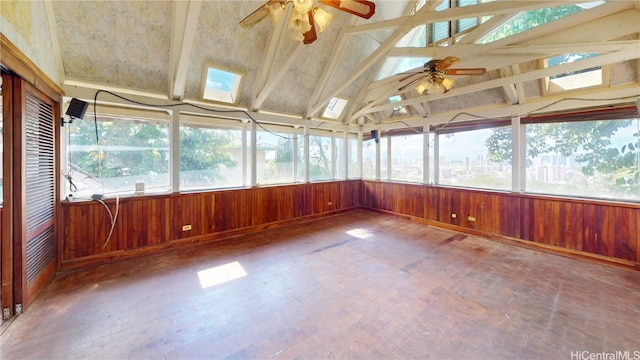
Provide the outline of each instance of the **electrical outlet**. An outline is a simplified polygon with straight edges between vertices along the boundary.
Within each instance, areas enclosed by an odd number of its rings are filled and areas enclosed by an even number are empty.
[[[468,216],[468,221],[472,222],[476,222],[476,217],[474,216]]]
[[[453,219],[457,218],[457,214],[456,213],[452,213],[451,216],[451,218],[455,218]]]
[[[188,231],[192,229],[192,227],[189,223],[189,225],[183,225],[182,227],[182,231]]]

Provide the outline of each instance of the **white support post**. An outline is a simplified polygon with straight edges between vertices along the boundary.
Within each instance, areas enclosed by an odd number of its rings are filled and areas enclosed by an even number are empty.
[[[423,126],[423,183],[428,185],[429,181],[430,170],[429,166],[430,164],[429,157],[429,126]]]
[[[299,154],[298,143],[298,127],[294,127],[293,136],[293,144],[292,161],[293,163],[292,168],[293,174],[293,179],[294,183],[298,183],[298,158]]]
[[[251,160],[248,158],[248,154],[247,147],[248,149],[247,136],[247,130],[248,128],[247,123],[243,123],[241,134],[241,139],[242,151],[241,155],[242,163],[242,186],[250,186],[250,181],[248,178],[248,168]]]
[[[434,184],[439,184],[439,137],[438,133],[435,133],[434,136]]]
[[[392,139],[389,135],[387,138],[387,165],[386,163],[387,170],[387,174],[386,178],[387,180],[391,180],[392,176],[391,177],[392,169],[392,158],[391,147]]]
[[[310,176],[309,145],[310,130],[309,126],[304,126],[304,164],[305,168],[304,177],[304,182],[309,184],[310,180]]]
[[[334,180],[337,178],[337,153],[335,137],[336,133],[334,130],[331,134],[331,179]]]
[[[169,170],[171,191],[174,193],[180,192],[180,175],[179,171],[180,163],[180,140],[179,136],[180,124],[180,113],[177,109],[172,112],[172,121],[169,134],[170,142],[170,147],[169,151],[170,155],[170,159]]]
[[[250,129],[251,133],[250,137],[251,139],[251,150],[250,165],[251,181],[250,186],[254,188],[257,184],[257,126],[255,121],[252,121]]]
[[[381,150],[380,148],[379,135],[377,140],[375,140],[376,154],[375,173],[375,179],[379,181],[381,177],[380,175],[381,173],[380,169],[381,161]]]
[[[357,177],[361,179],[362,179],[363,173],[363,134],[361,129],[358,133],[357,148]]]
[[[349,151],[350,151],[348,137],[348,132],[344,130],[343,135],[343,145],[344,143],[343,152],[343,157],[344,161],[343,166],[344,175],[344,179],[348,179],[349,177],[349,166],[350,162]]]
[[[515,116],[511,118],[512,122],[512,192],[525,192],[526,167],[526,132],[525,125],[521,124],[521,120],[519,116]]]

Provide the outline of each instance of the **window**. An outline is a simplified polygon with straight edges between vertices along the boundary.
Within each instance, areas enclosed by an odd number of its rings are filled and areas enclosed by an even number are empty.
[[[370,140],[364,141],[362,146],[363,150],[363,170],[362,177],[368,179],[376,179],[376,140],[372,139]]]
[[[294,182],[294,136],[293,132],[267,131],[263,130],[257,132],[257,183],[262,184],[289,183]]]
[[[390,138],[391,142],[391,164],[392,168],[391,175],[392,180],[419,182],[423,182],[423,134],[414,134],[412,135],[395,136]]]
[[[640,119],[561,122],[526,125],[527,138],[526,153],[526,190],[532,192],[569,196],[611,198],[636,201],[640,200]]]
[[[449,22],[437,22],[429,24],[429,43],[435,43],[439,41],[443,40],[449,37]],[[437,11],[441,11],[445,10],[449,8],[449,1],[443,1],[434,9]]]
[[[507,161],[493,162],[494,155],[490,153],[489,138],[494,135],[496,130],[488,129],[479,129],[439,135],[439,184],[505,190],[511,190],[511,164]],[[511,143],[511,127],[500,128]]]
[[[558,91],[578,89],[593,86],[602,85],[603,81],[603,76],[602,67],[595,67],[571,72],[559,74],[552,76],[547,79],[547,91],[551,92]],[[551,67],[569,63],[601,55],[597,53],[583,53],[577,54],[573,53],[560,55],[546,59],[545,64],[546,67]]]
[[[520,14],[501,26],[497,28],[486,36],[477,42],[484,44],[499,40],[539,26],[552,21],[560,19],[564,17],[580,11],[587,6],[573,5],[565,5],[553,8],[545,8],[527,11]]]
[[[226,128],[200,124],[190,124],[182,123],[180,129],[180,190],[190,190],[223,187],[239,186],[243,185],[242,172],[242,128]]]
[[[169,121],[119,118],[106,116],[98,116],[97,121],[98,142],[96,142],[96,131],[93,119],[89,120],[76,119],[69,126],[69,167],[66,175],[71,181],[69,185],[74,196],[85,197],[95,194],[134,194],[137,182],[145,183],[145,192],[162,192],[169,191]]]
[[[347,179],[346,168],[346,153],[347,149],[345,143],[344,132],[335,132],[334,135],[335,151],[334,158],[336,166],[335,171],[336,176],[334,177],[337,179]]]
[[[348,159],[348,178],[358,178],[358,139],[350,137],[348,140],[348,144],[347,148],[348,154],[347,153]]]
[[[243,73],[239,71],[217,65],[209,64],[205,64],[202,77],[200,95],[201,100],[205,100],[233,104],[237,103],[243,79]]]
[[[333,157],[332,140],[332,136],[310,135],[309,138],[309,177],[311,181],[326,180],[332,179],[332,161]]]
[[[379,138],[380,146],[380,179],[389,179],[388,158],[389,160],[388,153],[388,139],[390,139],[386,136]]]

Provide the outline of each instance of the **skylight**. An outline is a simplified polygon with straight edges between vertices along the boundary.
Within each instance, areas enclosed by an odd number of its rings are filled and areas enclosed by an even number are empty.
[[[202,100],[207,100],[232,104],[236,104],[238,100],[238,96],[242,84],[243,76],[242,72],[220,66],[209,64],[205,64],[202,79],[200,96]]]
[[[599,66],[581,70],[554,75],[549,77],[547,82],[548,86],[547,90],[551,92],[556,91],[571,90],[600,85],[603,83],[603,77],[602,68]],[[556,56],[546,59],[545,63],[546,67],[551,67],[574,62],[601,55],[597,53],[570,53]]]
[[[394,107],[389,114],[388,113],[389,118],[393,118],[406,117],[411,115],[409,108],[405,106],[400,105]],[[389,98],[389,103],[393,103],[400,102],[403,98],[399,95],[395,95],[390,97]]]
[[[339,119],[348,101],[347,99],[337,97],[333,97],[329,102],[322,115],[323,118],[334,119]]]

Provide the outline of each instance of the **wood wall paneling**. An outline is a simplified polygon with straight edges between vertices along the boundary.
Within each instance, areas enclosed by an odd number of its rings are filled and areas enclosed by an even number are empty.
[[[619,260],[626,264],[639,264],[640,218],[640,206],[629,204],[622,204],[593,200],[565,199],[507,193],[498,193],[489,191],[382,182],[362,180],[362,206],[427,220],[493,235],[533,242],[549,249],[566,249],[568,254],[592,254],[599,259],[612,259],[615,263]],[[477,217],[475,222],[468,221],[468,216]],[[416,209],[417,204],[422,204],[423,209]],[[456,214],[456,218],[451,217],[452,212]]]
[[[178,246],[185,241],[208,241],[245,231],[253,231],[297,219],[340,211],[360,206],[361,184],[360,180],[342,181],[229,190],[183,194],[177,194],[134,197],[120,199],[119,212],[113,234],[106,248],[102,247],[111,227],[111,220],[105,208],[95,201],[64,203],[62,207],[64,236],[62,261],[67,269],[82,264],[96,264],[108,259]],[[115,216],[115,199],[105,201]],[[183,225],[191,225],[191,230],[183,230]]]

